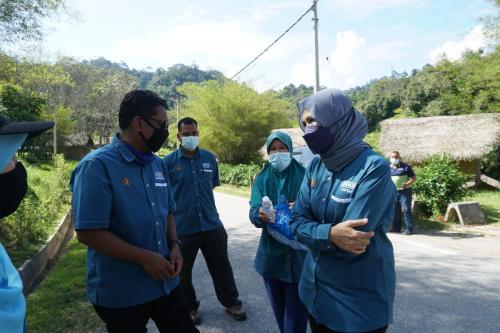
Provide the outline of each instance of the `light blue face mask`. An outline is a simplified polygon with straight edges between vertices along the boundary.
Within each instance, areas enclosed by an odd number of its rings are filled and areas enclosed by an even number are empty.
[[[282,152],[280,153],[274,153],[269,155],[269,162],[274,169],[280,172],[284,170],[290,165],[291,161],[291,154],[288,152]]]
[[[0,174],[4,170],[8,163],[12,158],[15,154],[17,150],[21,147],[28,135],[26,132],[21,134],[16,134],[0,135]]]
[[[182,139],[182,147],[187,150],[189,151],[193,151],[198,147],[199,141],[199,136],[184,136],[186,137],[181,137]]]

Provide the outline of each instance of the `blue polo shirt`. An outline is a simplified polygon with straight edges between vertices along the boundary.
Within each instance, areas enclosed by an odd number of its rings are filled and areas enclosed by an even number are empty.
[[[299,240],[310,248],[306,258],[299,286],[299,295],[309,312],[317,321],[332,330],[346,332],[361,332],[370,331],[387,325],[393,321],[393,304],[395,293],[395,274],[393,250],[391,243],[386,234],[392,222],[396,191],[391,181],[388,162],[370,149],[365,149],[359,156],[342,169],[333,173],[328,170],[318,157],[314,158],[308,166],[292,215],[291,226],[293,232]],[[348,253],[334,246],[329,239],[330,227],[340,222],[368,217],[369,223],[356,229],[363,231],[374,231],[375,235],[372,237],[365,253],[358,255]]]
[[[405,183],[411,178],[415,176],[415,174],[411,167],[407,164],[400,162],[395,169],[391,165],[390,172],[391,174],[391,178],[394,184],[398,190],[401,190],[404,183]]]
[[[135,157],[116,136],[112,143],[90,153],[80,162],[72,174],[70,185],[72,193],[73,224],[76,230],[106,229],[125,241],[141,248],[156,252],[168,259],[169,253],[167,242],[167,215],[175,210],[175,205],[164,167],[160,158],[156,157],[154,161],[144,166],[138,164]],[[140,264],[116,259],[98,252],[88,247],[87,256],[87,292],[90,302],[101,306],[115,308],[128,307],[145,303],[169,294],[179,283],[178,278],[159,281],[148,275]]]
[[[197,149],[196,154],[191,158],[186,156],[181,148],[164,157],[164,162],[168,175],[177,207],[175,214],[176,229],[178,235],[183,236],[221,228],[223,226],[216,208],[213,190],[215,187],[220,185],[219,171],[215,156],[211,153],[202,149]]]

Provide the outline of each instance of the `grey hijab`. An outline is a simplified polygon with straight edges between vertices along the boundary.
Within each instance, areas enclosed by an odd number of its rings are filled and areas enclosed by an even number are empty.
[[[309,111],[311,115],[321,127],[329,127],[333,142],[326,152],[320,155],[321,159],[327,168],[332,172],[343,168],[353,160],[365,149],[370,146],[362,141],[367,133],[368,128],[366,119],[359,111],[353,108],[351,99],[343,94],[340,90],[332,89],[324,89],[311,96],[304,99],[298,102],[300,127],[304,130],[304,126],[302,123],[302,115],[305,110]]]

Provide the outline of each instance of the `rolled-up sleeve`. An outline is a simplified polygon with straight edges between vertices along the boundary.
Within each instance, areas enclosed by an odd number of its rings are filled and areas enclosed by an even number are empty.
[[[259,210],[261,206],[261,202],[263,195],[264,197],[260,184],[256,179],[252,187],[250,203],[249,219],[254,226],[258,228],[262,228],[264,226],[264,222],[259,218],[258,213]]]
[[[72,201],[72,207],[73,221],[75,230],[94,229],[108,229],[112,204],[112,191],[110,179],[103,163],[96,159],[81,162],[73,172],[71,178],[70,187],[73,194]]]

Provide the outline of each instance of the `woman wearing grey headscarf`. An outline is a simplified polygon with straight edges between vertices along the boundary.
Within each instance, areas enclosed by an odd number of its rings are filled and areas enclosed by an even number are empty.
[[[395,271],[392,245],[386,235],[394,214],[395,187],[391,181],[389,165],[385,159],[371,150],[369,146],[362,141],[368,131],[365,118],[353,107],[350,99],[337,90],[326,89],[298,102],[300,124],[305,133],[304,138],[313,153],[319,154],[308,166],[293,212],[291,227],[298,240],[309,247],[299,287],[300,297],[308,310],[312,332],[384,332],[393,319],[393,304],[395,288]]]

